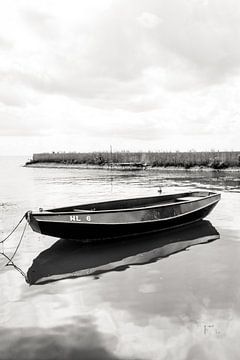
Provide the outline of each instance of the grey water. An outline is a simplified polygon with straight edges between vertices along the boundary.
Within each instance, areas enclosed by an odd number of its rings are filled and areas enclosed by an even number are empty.
[[[82,169],[22,168],[27,158],[22,157],[0,157],[0,241],[8,234],[28,209],[50,208],[101,200],[140,196],[156,195],[160,186],[164,194],[195,189],[211,189],[221,193],[221,201],[206,220],[181,228],[128,241],[94,245],[82,245],[34,233],[28,226],[20,247],[13,260],[15,265],[27,275],[27,280],[12,266],[6,266],[7,258],[0,255],[0,359],[142,359],[147,360],[238,359],[240,352],[239,336],[240,328],[240,172],[204,172],[148,170],[135,172]],[[0,248],[1,252],[11,257],[19,241],[24,225],[23,222],[14,234]]]

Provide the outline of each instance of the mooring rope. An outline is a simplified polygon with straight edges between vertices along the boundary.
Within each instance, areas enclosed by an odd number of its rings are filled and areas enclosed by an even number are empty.
[[[25,217],[26,213],[25,213],[18,223],[13,229],[7,236],[8,237],[5,237],[2,241],[1,239],[0,243],[4,243],[15,231],[21,223]]]
[[[14,264],[13,260],[20,246],[28,223],[26,222],[23,229],[20,239],[11,257],[8,257],[4,252],[0,252],[1,255],[5,257],[8,261],[6,265],[4,266],[13,266],[25,279],[27,283],[29,282],[28,279],[27,275],[25,274],[23,270],[22,270],[15,264]],[[1,244],[5,244],[3,243],[14,233],[21,223],[25,217],[26,214],[24,214],[24,215],[20,220],[18,223],[14,228],[8,235],[7,237],[0,241]]]
[[[3,256],[8,260],[9,260],[7,264],[4,266],[13,266],[25,279],[28,284],[29,282],[29,281],[26,273],[20,268],[15,264],[14,263],[5,253],[0,253]]]

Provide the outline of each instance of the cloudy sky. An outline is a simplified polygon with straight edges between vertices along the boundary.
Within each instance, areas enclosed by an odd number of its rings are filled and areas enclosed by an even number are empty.
[[[144,150],[239,150],[240,120],[240,0],[61,0],[8,0],[0,3],[0,154],[29,154],[46,151],[76,151],[109,150],[111,144],[113,149]]]

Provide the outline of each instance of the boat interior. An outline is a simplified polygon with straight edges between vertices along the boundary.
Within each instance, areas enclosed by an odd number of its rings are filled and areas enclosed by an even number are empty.
[[[193,192],[181,193],[169,195],[162,195],[150,197],[135,198],[129,199],[116,200],[104,202],[99,202],[95,203],[78,205],[74,206],[46,210],[52,212],[68,212],[77,211],[75,212],[84,211],[90,211],[115,210],[124,209],[139,208],[157,205],[169,205],[177,203],[187,202],[199,200],[215,194],[207,191],[198,192]]]

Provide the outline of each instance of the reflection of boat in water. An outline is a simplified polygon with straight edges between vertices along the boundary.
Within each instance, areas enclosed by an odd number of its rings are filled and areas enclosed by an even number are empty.
[[[160,258],[166,257],[186,249],[191,246],[210,242],[219,238],[219,234],[209,221],[203,221],[177,229],[173,229],[164,233],[150,234],[133,239],[97,244],[81,244],[61,239],[56,242],[48,249],[39,254],[28,271],[28,279],[30,284],[41,284],[68,278],[80,277],[84,276],[95,275],[111,271],[119,271],[127,268],[131,265],[140,265],[156,261]]]

